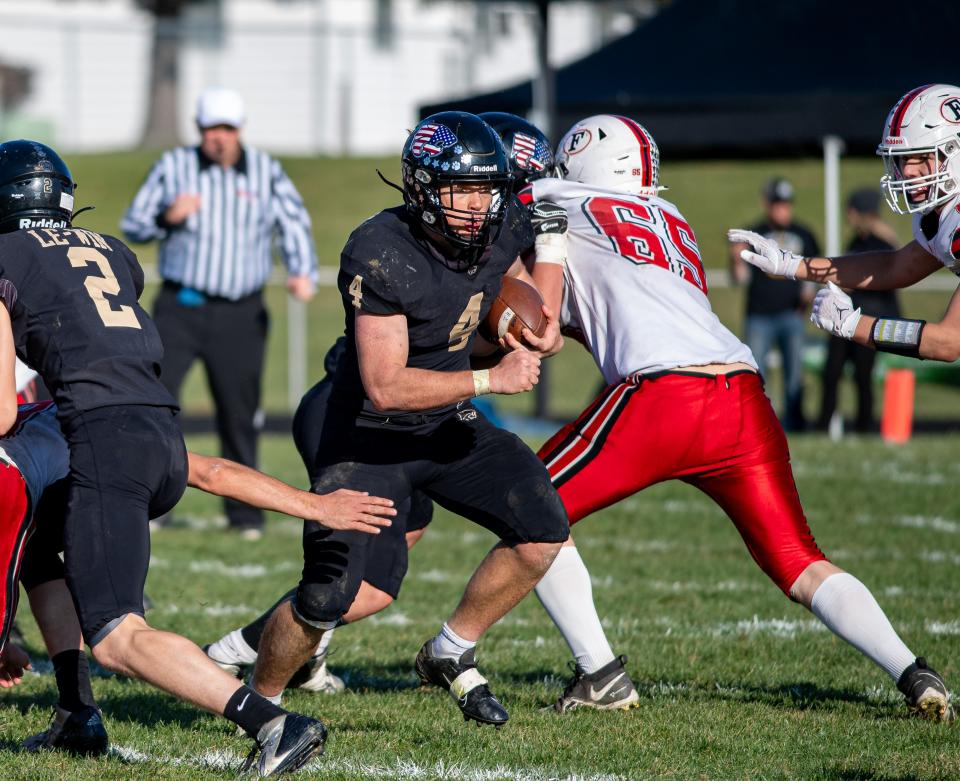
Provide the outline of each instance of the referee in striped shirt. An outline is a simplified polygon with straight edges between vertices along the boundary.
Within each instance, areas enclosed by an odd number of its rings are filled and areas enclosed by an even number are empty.
[[[165,347],[161,379],[177,399],[184,378],[195,358],[203,361],[216,408],[216,421],[223,456],[255,468],[257,464],[257,424],[268,319],[261,293],[271,273],[275,237],[288,272],[287,289],[296,298],[307,302],[314,295],[317,267],[310,222],[300,195],[279,164],[266,153],[241,143],[240,133],[245,117],[243,101],[235,91],[212,87],[200,94],[196,118],[201,137],[200,146],[170,149],[155,163],[121,222],[124,235],[133,242],[159,241],[159,272],[164,282],[154,306],[154,318]],[[263,513],[228,500],[224,507],[231,527],[242,530],[247,539],[257,539],[262,535]]]

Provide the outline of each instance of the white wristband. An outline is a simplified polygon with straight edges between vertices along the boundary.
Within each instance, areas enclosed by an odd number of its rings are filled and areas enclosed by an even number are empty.
[[[490,369],[478,370],[472,372],[472,376],[474,387],[474,396],[479,396],[486,395],[491,393],[490,380]]]
[[[536,261],[544,263],[564,264],[567,256],[567,238],[566,234],[545,233],[536,235],[535,241]]]

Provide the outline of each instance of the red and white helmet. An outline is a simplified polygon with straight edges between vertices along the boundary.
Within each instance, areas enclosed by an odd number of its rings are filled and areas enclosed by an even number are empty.
[[[960,194],[960,87],[946,84],[935,84],[918,87],[904,95],[892,109],[886,120],[883,137],[876,153],[884,160],[885,174],[881,179],[881,186],[891,209],[900,214],[928,212]],[[906,157],[933,154],[934,173],[906,178],[901,167]],[[926,196],[919,197],[918,191],[924,191]]]
[[[626,117],[614,115],[595,115],[575,123],[560,141],[556,156],[557,169],[562,178],[596,186],[628,190],[639,195],[654,196],[665,187],[659,186],[659,150],[651,134],[639,123]]]

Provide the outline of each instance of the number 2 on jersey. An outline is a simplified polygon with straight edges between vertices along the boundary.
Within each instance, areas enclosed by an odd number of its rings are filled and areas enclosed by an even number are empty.
[[[593,196],[584,203],[583,210],[596,230],[608,238],[618,254],[636,263],[657,265],[676,274],[694,285],[706,294],[707,284],[702,262],[693,231],[683,219],[666,210],[647,206],[639,202]]]
[[[123,304],[114,310],[105,296],[120,294],[120,285],[106,257],[97,249],[90,247],[71,247],[66,254],[72,266],[79,268],[91,263],[98,267],[102,275],[91,274],[85,278],[84,285],[96,308],[97,312],[106,327],[125,327],[141,330],[141,326],[132,307]]]

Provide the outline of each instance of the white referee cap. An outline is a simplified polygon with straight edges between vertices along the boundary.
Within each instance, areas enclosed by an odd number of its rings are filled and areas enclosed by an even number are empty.
[[[245,112],[242,98],[236,91],[221,87],[210,87],[203,91],[198,99],[196,121],[202,129],[219,125],[227,125],[240,129],[245,123]]]

